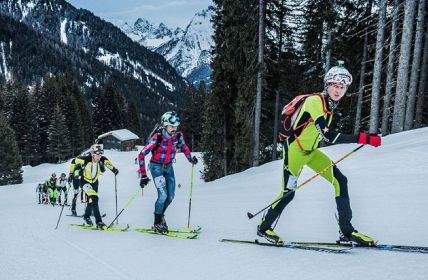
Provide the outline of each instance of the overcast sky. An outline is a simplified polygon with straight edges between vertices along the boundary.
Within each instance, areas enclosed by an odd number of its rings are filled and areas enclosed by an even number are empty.
[[[96,15],[108,21],[113,20],[124,20],[132,23],[140,17],[147,19],[153,23],[158,24],[161,22],[172,28],[179,27],[185,28],[195,13],[199,12],[211,5],[212,5],[212,0],[66,0],[77,8],[83,8],[92,12]]]

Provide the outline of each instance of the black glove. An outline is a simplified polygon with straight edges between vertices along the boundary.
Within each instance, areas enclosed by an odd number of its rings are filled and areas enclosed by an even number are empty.
[[[70,173],[68,179],[68,183],[72,183],[73,179],[73,177],[72,173]]]
[[[112,170],[112,171],[116,176],[119,172],[119,170],[118,169],[114,167]]]
[[[141,177],[140,182],[140,187],[143,188],[149,183],[150,179],[145,175]]]
[[[193,156],[191,160],[191,162],[194,166],[195,165],[198,163],[198,158],[197,160],[196,156]]]

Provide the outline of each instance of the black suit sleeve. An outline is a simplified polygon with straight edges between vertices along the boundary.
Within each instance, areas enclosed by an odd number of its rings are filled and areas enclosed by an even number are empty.
[[[358,141],[358,135],[346,134],[340,133],[333,131],[331,131],[327,125],[325,118],[321,116],[322,117],[318,117],[315,121],[315,125],[318,131],[323,138],[324,141],[329,144],[351,143],[357,143]]]

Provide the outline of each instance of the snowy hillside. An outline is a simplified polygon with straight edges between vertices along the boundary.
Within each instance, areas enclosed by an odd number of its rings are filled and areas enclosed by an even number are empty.
[[[180,28],[172,29],[161,23],[157,27],[145,19],[140,18],[132,25],[125,22],[115,22],[131,39],[164,56],[167,60],[177,71],[182,76],[193,82],[198,82],[201,80],[209,81],[211,73],[210,63],[211,59],[210,49],[213,44],[212,37],[213,32],[211,20],[213,9],[210,7],[195,15],[190,22],[184,31]]]
[[[197,240],[185,240],[134,232],[108,232],[84,230],[68,227],[70,223],[80,222],[79,218],[63,216],[58,230],[54,230],[60,211],[59,207],[37,205],[35,190],[37,183],[49,177],[52,172],[68,172],[68,163],[24,168],[24,184],[0,187],[0,218],[2,225],[0,232],[0,279],[179,279],[194,280],[243,279],[247,280],[274,279],[382,279],[426,279],[428,274],[428,255],[408,253],[355,249],[346,254],[331,254],[320,252],[220,243],[221,238],[255,239],[260,216],[248,221],[246,211],[256,212],[274,200],[280,191],[281,179],[281,161],[277,161],[208,183],[196,178],[193,191],[191,225],[204,227]],[[426,177],[428,173],[427,151],[428,127],[384,137],[381,148],[365,147],[339,164],[339,168],[348,177],[354,227],[384,243],[394,243],[428,246],[428,192]],[[276,230],[287,241],[333,241],[338,237],[335,216],[334,188],[322,179],[316,179],[298,191],[295,199],[283,213]],[[176,181],[183,186],[176,190],[176,198],[165,215],[169,226],[183,227],[187,222],[191,166],[180,153],[175,166]],[[120,170],[118,177],[118,202],[120,211],[138,185],[134,160],[136,152],[107,151],[106,155]],[[131,228],[151,226],[153,219],[153,210],[157,192],[151,182],[144,191],[144,197],[138,197],[119,218],[119,225],[130,224]],[[104,222],[111,222],[115,213],[114,176],[108,170],[100,180],[100,211],[107,214]],[[335,160],[354,148],[356,144],[343,144],[322,149]],[[312,171],[304,169],[300,182],[312,175]],[[83,205],[78,202],[78,214],[83,212]],[[69,214],[70,209],[64,208],[64,214]],[[196,169],[201,170],[202,166],[198,164]]]

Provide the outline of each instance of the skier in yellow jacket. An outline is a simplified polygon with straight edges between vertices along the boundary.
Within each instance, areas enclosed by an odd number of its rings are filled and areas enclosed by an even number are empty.
[[[88,202],[83,219],[89,225],[93,225],[90,216],[93,210],[97,227],[102,228],[106,227],[101,218],[98,203],[99,200],[98,195],[98,178],[105,170],[107,168],[117,175],[119,170],[113,166],[111,162],[103,155],[104,152],[102,144],[95,144],[91,146],[90,155],[84,156],[80,156],[74,159],[73,164],[70,165],[70,174],[76,174],[75,171],[79,169],[80,179],[80,185],[88,197]]]

